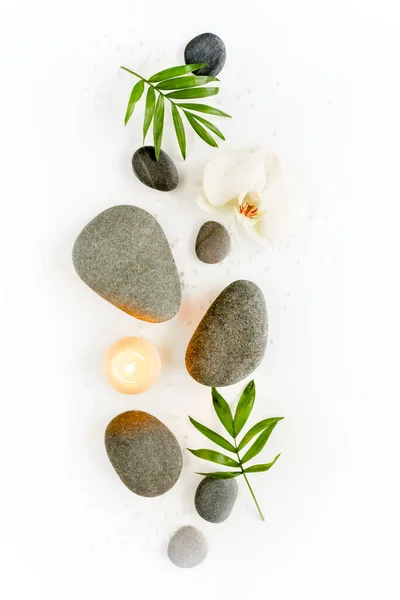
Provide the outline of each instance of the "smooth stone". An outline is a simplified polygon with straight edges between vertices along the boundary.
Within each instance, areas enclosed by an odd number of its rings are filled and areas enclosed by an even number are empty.
[[[162,495],[172,488],[180,476],[182,468],[182,454],[179,444],[172,432],[159,420],[146,412],[133,410],[121,413],[112,420],[107,427],[105,434],[105,445],[108,456],[115,470],[122,481],[132,492],[141,496],[150,497]]]
[[[197,75],[217,76],[224,67],[226,59],[226,50],[224,42],[216,35],[212,33],[203,33],[192,39],[187,45],[185,49],[185,60],[186,64],[207,63],[207,66],[193,72]]]
[[[238,485],[235,479],[214,479],[206,476],[200,483],[196,491],[195,498],[195,506],[197,511],[202,518],[213,523],[220,523],[226,520],[231,513],[238,494]]]
[[[133,170],[138,179],[144,184],[159,191],[171,191],[176,188],[179,182],[179,177],[177,169],[171,158],[161,149],[158,162],[155,156],[155,150],[153,146],[145,146],[138,149],[134,154],[132,158],[132,164]]]
[[[238,280],[229,285],[216,299],[210,307],[198,326],[188,345],[186,353],[186,367],[189,373],[197,382],[210,387],[221,387],[230,385],[240,382],[254,371],[261,362],[264,356],[267,344],[268,322],[266,305],[262,291],[255,283],[245,280]]]
[[[181,302],[181,289],[179,277],[169,244],[161,227],[152,215],[140,208],[128,205],[123,205],[110,208],[99,214],[84,228],[77,238],[73,250],[73,264],[79,276],[88,286],[102,297],[128,314],[144,321],[153,322],[163,322],[169,320],[178,312]]]
[[[184,526],[177,531],[171,538],[168,545],[168,555],[171,561],[177,566],[183,568],[193,568],[203,562],[207,555],[208,551],[208,545],[205,536],[193,526]]]
[[[231,246],[231,240],[230,235],[226,228],[218,222],[212,221],[208,221],[201,226],[196,241],[195,249],[197,257],[204,263],[213,264],[221,262],[229,253]]]

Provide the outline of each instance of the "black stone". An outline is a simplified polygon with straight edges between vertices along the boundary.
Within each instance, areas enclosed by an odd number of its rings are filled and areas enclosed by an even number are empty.
[[[176,188],[179,182],[179,176],[175,165],[171,158],[161,149],[158,162],[155,156],[155,150],[153,146],[145,146],[138,149],[134,154],[132,158],[132,164],[133,170],[138,179],[144,184],[159,191],[171,191]]]
[[[221,262],[229,253],[231,246],[231,239],[229,233],[225,227],[219,223],[214,221],[208,221],[202,225],[197,236],[195,249],[197,257],[204,263],[213,264]]]
[[[185,60],[186,64],[207,63],[207,66],[193,72],[197,75],[217,76],[224,67],[226,59],[226,50],[224,42],[216,35],[212,33],[203,33],[192,39],[187,45],[185,49]]]

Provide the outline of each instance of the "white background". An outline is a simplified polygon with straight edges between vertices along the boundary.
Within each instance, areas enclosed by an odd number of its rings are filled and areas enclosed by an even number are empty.
[[[5,600],[143,598],[211,599],[252,598],[323,600],[398,599],[399,531],[399,268],[399,25],[397,2],[294,0],[201,1],[70,0],[64,3],[47,0],[2,0],[0,21],[1,269],[1,521],[1,595]],[[192,504],[201,463],[185,451],[182,479],[167,495],[151,500],[134,496],[119,481],[107,459],[103,444],[104,429],[113,416],[132,407],[147,410],[167,423],[183,447],[204,445],[200,435],[189,425],[187,414],[216,427],[208,390],[192,381],[183,367],[185,347],[206,306],[228,283],[237,278],[253,278],[265,292],[270,322],[270,342],[264,362],[256,374],[258,398],[253,418],[284,415],[262,456],[268,460],[281,450],[282,456],[271,472],[251,477],[267,520],[261,524],[244,483],[230,520],[216,526],[201,520]],[[182,181],[177,191],[165,195],[143,187],[133,176],[129,159],[140,143],[141,108],[124,130],[124,109],[134,80],[118,68],[122,63],[146,75],[183,61],[183,47],[196,33],[214,31],[225,40],[228,57],[217,102],[235,118],[220,123],[228,141],[215,151],[191,135],[186,163],[182,164],[169,122],[165,147],[178,165]],[[205,217],[194,204],[205,162],[220,152],[264,146],[284,156],[308,197],[308,220],[289,247],[269,257],[236,238],[233,253],[221,266],[205,266],[193,256],[195,234]],[[168,324],[141,324],[100,299],[79,280],[72,268],[71,247],[81,228],[104,208],[121,203],[140,205],[156,215],[171,242],[185,291],[181,313]],[[113,392],[103,379],[101,365],[106,347],[124,335],[143,335],[160,347],[164,372],[155,387],[140,397],[126,397]],[[179,570],[166,559],[166,547],[170,534],[182,524],[195,524],[209,538],[209,557],[197,570]],[[234,404],[243,385],[225,389],[225,396]]]

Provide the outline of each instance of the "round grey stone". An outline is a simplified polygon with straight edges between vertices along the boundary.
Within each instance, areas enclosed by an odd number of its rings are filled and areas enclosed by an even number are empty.
[[[105,444],[107,453],[113,467],[124,484],[134,493],[146,497],[152,497],[162,495],[172,488],[180,476],[182,468],[182,453],[179,445],[173,434],[163,423],[153,416],[143,411],[127,411],[116,416],[108,425],[105,434]]]
[[[197,511],[202,518],[213,523],[220,523],[226,520],[231,513],[238,494],[238,485],[235,479],[214,479],[206,476],[200,483],[196,491],[195,498],[195,506]]]
[[[170,539],[168,547],[168,555],[171,561],[177,566],[183,568],[191,568],[197,566],[204,561],[208,552],[208,545],[205,536],[193,526],[184,526],[177,531]]]
[[[201,384],[211,387],[221,387],[238,383],[253,372],[261,362],[265,353],[267,342],[268,322],[266,305],[262,291],[255,283],[245,280],[238,280],[229,285],[216,299],[210,307],[198,326],[188,345],[186,353],[186,367],[190,375]]]
[[[134,154],[132,158],[132,164],[133,170],[138,179],[144,184],[159,191],[171,191],[175,189],[179,182],[179,177],[177,169],[171,158],[161,149],[159,159],[160,160],[156,161],[155,150],[153,146],[145,146],[138,149]]]
[[[169,320],[178,312],[181,302],[181,289],[179,277],[169,244],[161,227],[152,215],[140,208],[127,205],[111,207],[101,213],[86,225],[76,240],[73,250],[73,261],[75,269],[81,279],[99,295],[127,313],[139,319],[150,322],[163,322]]]
[[[221,224],[214,221],[208,221],[201,226],[196,241],[195,249],[197,257],[204,263],[213,264],[221,262],[229,253],[231,246],[231,240],[228,230]]]
[[[226,59],[226,50],[224,42],[216,35],[212,33],[203,33],[192,39],[187,45],[185,49],[185,60],[186,64],[207,63],[206,66],[193,72],[197,75],[217,76],[224,67]]]

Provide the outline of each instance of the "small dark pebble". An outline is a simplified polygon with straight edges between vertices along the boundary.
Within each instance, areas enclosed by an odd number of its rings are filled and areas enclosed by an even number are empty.
[[[197,257],[204,263],[215,264],[220,262],[225,259],[229,252],[231,247],[231,239],[229,233],[225,227],[219,223],[214,221],[208,221],[201,226],[196,241],[195,249]]]
[[[179,182],[179,177],[177,169],[171,158],[161,149],[158,162],[155,156],[155,150],[153,146],[145,146],[138,149],[134,154],[132,158],[132,164],[133,170],[138,179],[144,184],[159,191],[171,191],[176,188]]]
[[[185,60],[186,64],[207,63],[206,66],[194,72],[196,75],[215,76],[219,74],[225,65],[226,57],[226,50],[224,42],[216,35],[212,33],[203,33],[192,39],[187,45],[185,49]]]

